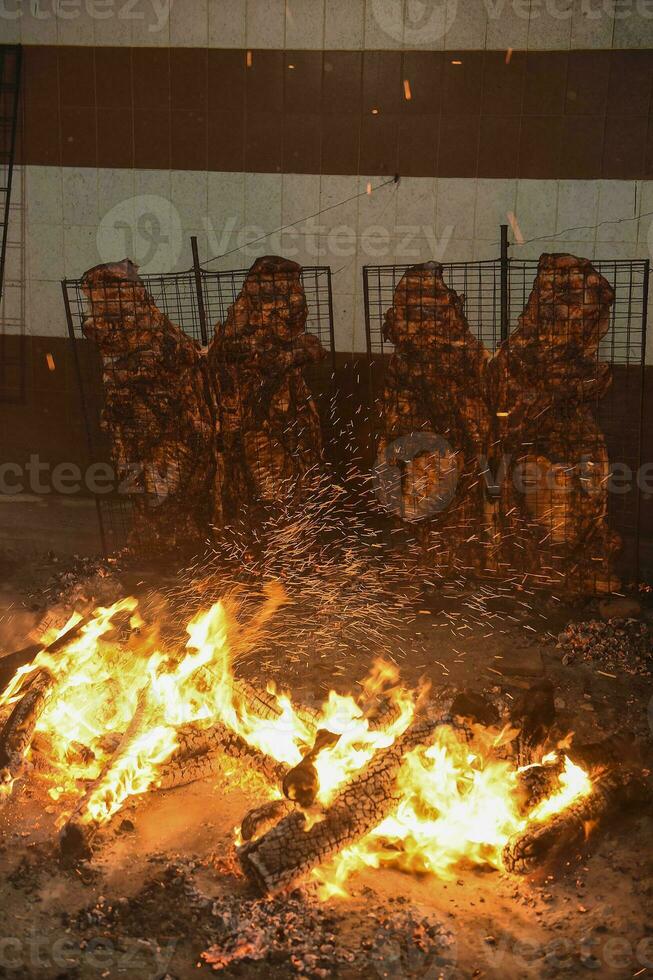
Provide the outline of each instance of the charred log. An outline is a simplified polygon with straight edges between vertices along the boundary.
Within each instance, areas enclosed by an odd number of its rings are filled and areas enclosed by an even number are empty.
[[[240,831],[242,839],[247,842],[264,834],[282,819],[295,810],[294,804],[285,798],[272,800],[249,811],[244,818],[241,824]]]
[[[273,892],[294,884],[316,866],[362,838],[392,812],[400,800],[397,777],[406,753],[432,737],[438,722],[422,721],[415,724],[388,748],[377,753],[367,767],[340,792],[321,820],[308,829],[306,814],[297,810],[285,817],[262,837],[247,843],[238,849],[238,856],[247,877],[262,890]]]
[[[611,812],[643,800],[650,799],[651,790],[642,777],[641,771],[620,767],[614,767],[597,777],[589,794],[578,799],[561,812],[545,820],[531,824],[525,831],[509,840],[503,851],[503,862],[508,872],[529,873],[545,861],[582,844],[590,830]]]
[[[542,801],[548,798],[561,788],[560,778],[565,768],[564,757],[559,757],[553,762],[546,764],[538,764],[532,765],[518,773],[517,780],[517,796],[519,812],[524,815],[534,808]]]
[[[111,792],[107,785],[108,776],[121,758],[125,756],[139,734],[146,719],[147,688],[143,687],[139,693],[134,714],[114,753],[104,764],[98,776],[88,787],[76,806],[60,833],[60,849],[64,861],[70,861],[90,856],[92,841],[102,823],[98,813],[103,795],[105,804],[109,804]]]
[[[20,650],[7,655],[0,662],[0,691],[4,690],[15,674],[17,670],[33,662],[40,653],[46,652],[52,655],[58,653],[77,637],[90,620],[91,616],[85,616],[51,643],[45,646],[41,644],[33,644]]]
[[[0,734],[0,803],[5,801],[11,793],[14,782],[19,777],[39,719],[47,705],[54,685],[54,677],[48,670],[41,668],[31,681],[27,690],[15,706],[5,723]]]
[[[180,758],[175,754],[161,769],[157,777],[155,788],[159,790],[167,790],[179,788],[223,773],[228,759],[222,751],[215,751],[193,756]]]

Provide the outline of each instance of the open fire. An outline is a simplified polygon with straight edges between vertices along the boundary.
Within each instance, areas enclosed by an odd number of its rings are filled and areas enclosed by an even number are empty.
[[[0,699],[2,794],[9,797],[15,781],[28,772],[43,780],[60,811],[61,845],[67,856],[88,853],[93,835],[135,795],[181,785],[209,775],[247,780],[256,772],[264,804],[246,816],[235,837],[244,872],[259,886],[272,891],[312,874],[321,882],[323,896],[346,893],[347,878],[359,867],[395,866],[411,872],[448,876],[462,862],[521,871],[541,852],[536,843],[544,836],[549,847],[596,821],[617,792],[623,794],[628,768],[617,779],[597,753],[547,745],[548,726],[526,717],[479,722],[479,713],[456,704],[442,712],[425,689],[412,690],[402,684],[395,666],[378,661],[355,698],[331,692],[319,709],[295,704],[289,694],[258,690],[234,674],[232,662],[255,646],[285,597],[280,586],[271,586],[247,622],[233,595],[198,614],[188,624],[186,650],[169,652],[155,627],[145,624],[135,598],[126,598],[81,620],[75,615],[60,632],[46,637],[36,660],[18,670]]]

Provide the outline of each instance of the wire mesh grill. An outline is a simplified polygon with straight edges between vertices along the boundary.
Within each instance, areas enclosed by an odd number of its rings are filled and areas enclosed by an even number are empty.
[[[463,298],[466,315],[473,333],[491,351],[495,350],[501,339],[500,304],[500,262],[491,261],[474,263],[450,263],[442,266],[444,282]],[[365,266],[363,270],[368,356],[393,353],[394,345],[383,336],[383,324],[386,312],[392,306],[396,287],[403,276],[412,267],[408,265]]]
[[[502,262],[449,263],[441,266],[443,284],[458,295],[462,317],[449,310],[431,346],[416,341],[417,332],[432,327],[426,294],[410,308],[404,305],[408,265],[368,266],[363,270],[368,358],[376,405],[378,459],[397,467],[401,488],[389,506],[405,520],[422,521],[422,534],[430,526],[443,552],[460,549],[477,534],[484,538],[484,552],[463,558],[464,570],[484,571],[493,565],[491,540],[501,533],[488,526],[488,511],[495,510],[491,521],[502,523],[512,507],[521,507],[524,517],[513,543],[526,551],[533,542],[534,579],[564,580],[559,567],[571,568],[574,552],[582,549],[582,521],[605,524],[599,505],[604,498],[608,518],[605,533],[586,532],[595,541],[584,573],[587,591],[612,591],[620,585],[618,576],[606,572],[606,564],[617,567],[621,580],[638,575],[640,522],[639,470],[641,465],[648,265],[647,261],[597,260],[573,284],[564,269],[555,272],[544,292],[538,277],[538,262],[509,260],[507,270],[508,343],[502,346],[501,289]],[[495,487],[497,446],[508,447],[521,470],[522,494]],[[596,274],[615,290],[596,328]],[[476,467],[473,480],[459,466],[460,455],[486,457],[486,469]],[[592,323],[597,331],[596,343],[579,341],[577,327]],[[469,504],[478,483],[490,484],[475,508]],[[407,319],[402,328],[385,320],[388,312]],[[565,308],[560,297],[572,291],[576,309]],[[428,442],[433,435],[445,436],[448,448]],[[494,561],[514,572],[515,561]],[[549,466],[552,474],[543,482],[541,469]],[[418,321],[411,335],[411,318]],[[411,436],[410,447],[400,441]]]
[[[190,506],[204,528],[223,519],[222,506],[225,499],[233,511],[255,502],[269,488],[272,471],[278,479],[290,478],[296,458],[308,459],[307,442],[319,440],[318,412],[325,418],[328,409],[314,393],[328,391],[334,356],[331,278],[329,267],[302,268],[297,289],[301,307],[292,336],[283,334],[289,296],[283,289],[284,275],[266,284],[249,270],[137,276],[134,267],[126,268],[126,278],[107,278],[104,266],[90,291],[87,280],[66,280],[62,285],[88,437],[89,463],[112,462],[116,476],[110,492],[95,497],[106,552],[123,546],[128,539],[147,552],[153,523],[163,537],[166,525],[181,524],[180,537],[194,530],[180,514],[193,498],[206,499],[206,506]],[[229,461],[229,474],[218,489],[211,428],[217,428],[217,459]],[[148,464],[136,470],[125,465],[125,458]],[[205,359],[198,352],[205,339],[212,341]],[[124,335],[132,331],[131,350],[124,349]],[[187,498],[180,508],[173,504],[174,496]],[[320,346],[327,356],[317,362]],[[147,525],[148,534],[138,532],[141,525]],[[184,334],[198,343],[183,341]]]

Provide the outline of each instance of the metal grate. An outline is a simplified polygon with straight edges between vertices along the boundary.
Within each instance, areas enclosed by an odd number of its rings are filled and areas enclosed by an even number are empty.
[[[609,365],[612,381],[602,396],[590,394],[581,401],[582,410],[587,407],[605,439],[611,471],[622,478],[623,490],[617,490],[615,478],[609,481],[608,508],[608,526],[620,535],[622,543],[618,567],[622,580],[636,580],[639,574],[641,489],[638,477],[642,461],[644,374],[649,268],[648,261],[592,260],[592,267],[614,287],[615,298],[609,312],[609,326],[595,356],[597,371],[603,363]],[[481,341],[491,354],[501,345],[502,297],[507,308],[508,334],[515,331],[536,279],[538,261],[499,260],[442,264],[442,274],[446,285],[462,297],[471,336]],[[365,266],[363,276],[368,361],[372,390],[376,397],[377,439],[383,440],[385,400],[391,396],[384,389],[394,347],[382,333],[386,312],[393,304],[394,292],[400,280],[411,267],[407,265]],[[563,418],[568,410],[568,425],[578,425],[578,399],[569,399],[568,409],[562,403],[557,409]],[[546,455],[545,436],[529,435],[528,453]],[[585,430],[589,446],[592,441],[593,424],[588,420]],[[545,360],[545,340],[538,338],[541,352]],[[439,377],[446,377],[447,365],[441,364]],[[555,552],[556,548],[545,540],[542,547]],[[409,356],[420,359],[419,350]],[[502,291],[502,271],[506,287]]]
[[[224,324],[230,308],[239,295],[249,269],[217,272],[193,271],[184,273],[140,276],[138,285],[125,280],[107,283],[98,297],[99,309],[113,291],[123,312],[136,303],[142,303],[143,286],[161,312],[201,346],[212,339],[213,324]],[[82,326],[91,313],[90,302],[82,286],[82,280],[65,280],[62,285],[70,338],[78,379],[82,410],[87,434],[89,463],[110,462],[112,454],[108,438],[99,426],[105,399],[104,374],[109,371],[110,384],[114,383],[111,364],[102,360],[96,344],[85,338]],[[328,356],[322,365],[308,365],[304,370],[304,376],[323,421],[329,408],[317,396],[330,388],[324,377],[334,371],[334,330],[330,267],[304,267],[300,273],[308,310],[305,332],[318,338]],[[136,511],[142,504],[142,490],[128,480],[108,494],[95,497],[102,539],[107,553],[123,546],[133,528]],[[136,439],[139,428],[146,424],[141,407],[135,404],[132,418],[125,420],[124,430]],[[267,391],[264,378],[261,385],[252,395],[264,413]],[[248,362],[247,339],[243,348],[233,355]],[[265,457],[269,447],[263,446],[261,451]],[[255,503],[255,500],[242,499],[241,503]]]
[[[450,263],[442,265],[444,279],[447,285],[464,298],[465,312],[473,333],[481,340],[490,351],[494,351],[501,340],[500,293],[501,266],[498,261],[472,263]],[[411,265],[383,265],[379,266],[365,266],[363,270],[367,349],[369,358],[379,354],[393,353],[393,345],[383,338],[383,324],[386,311],[392,306],[396,286]]]

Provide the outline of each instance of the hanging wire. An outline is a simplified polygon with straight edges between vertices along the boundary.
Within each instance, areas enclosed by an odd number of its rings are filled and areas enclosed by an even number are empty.
[[[520,248],[531,243],[541,241],[550,241],[571,232],[594,230],[606,225],[618,224],[631,221],[636,221],[646,217],[653,216],[653,211],[649,211],[635,216],[612,219],[607,219],[592,225],[577,226],[564,229],[556,233],[552,234],[543,235],[531,238],[518,243]],[[498,241],[491,244],[498,246],[501,244]]]
[[[210,263],[245,249],[283,231],[305,222],[369,194],[367,188],[348,198],[321,209],[314,213],[275,229],[257,238],[244,243],[235,248],[205,260],[200,266],[204,267]],[[391,184],[397,185],[401,177],[397,174],[391,178],[372,188],[372,193]],[[193,272],[193,266],[191,268],[185,272]]]

